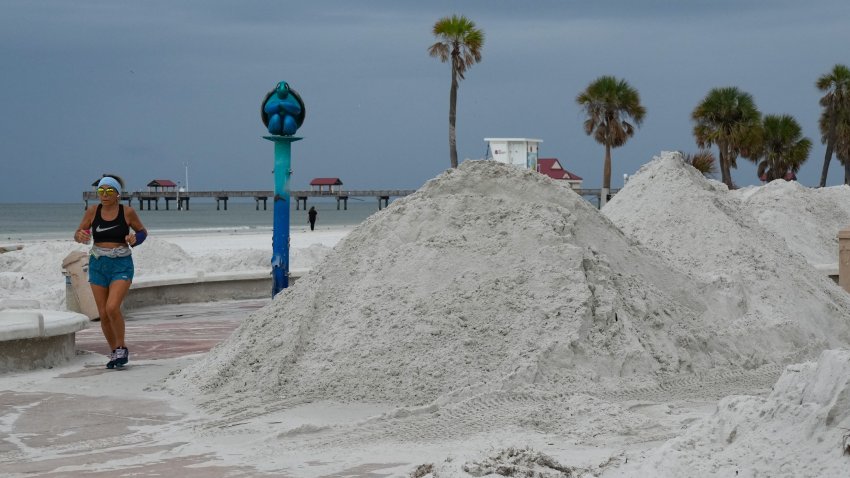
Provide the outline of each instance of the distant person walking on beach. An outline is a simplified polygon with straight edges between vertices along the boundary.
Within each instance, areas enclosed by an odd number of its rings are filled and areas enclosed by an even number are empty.
[[[308,218],[310,225],[311,231],[314,230],[316,220],[317,216],[317,212],[315,208],[311,206],[311,207],[308,212]]]
[[[120,192],[124,183],[118,176],[106,175],[98,183],[97,194],[101,204],[88,207],[74,236],[76,242],[87,244],[93,238],[89,259],[89,280],[100,318],[102,332],[112,350],[106,368],[123,367],[129,361],[129,353],[125,343],[125,325],[121,310],[121,305],[130,287],[135,272],[130,248],[142,244],[148,235],[134,208],[120,204]]]

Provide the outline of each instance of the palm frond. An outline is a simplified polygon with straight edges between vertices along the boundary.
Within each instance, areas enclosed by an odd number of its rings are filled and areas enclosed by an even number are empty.
[[[705,176],[709,176],[714,174],[717,172],[716,165],[716,159],[711,151],[703,149],[693,154],[683,154],[683,159],[686,164],[688,164],[696,169]]]

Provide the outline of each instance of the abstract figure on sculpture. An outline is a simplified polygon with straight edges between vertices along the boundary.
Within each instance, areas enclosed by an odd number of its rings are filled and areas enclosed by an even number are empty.
[[[299,94],[283,80],[276,85],[275,89],[267,93],[262,104],[261,117],[270,134],[284,136],[292,136],[303,123],[305,115],[305,105]]]

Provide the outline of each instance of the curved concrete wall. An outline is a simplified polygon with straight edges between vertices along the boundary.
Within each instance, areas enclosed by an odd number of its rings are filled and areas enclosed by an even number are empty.
[[[226,300],[271,298],[272,282],[270,271],[249,271],[243,272],[204,274],[190,274],[179,276],[137,278],[132,285],[123,305],[125,311],[153,305],[205,302],[212,302]],[[75,284],[66,283],[66,307],[70,310],[79,311],[79,304],[75,301],[78,294],[74,293]],[[290,271],[290,286],[307,271],[305,270]]]

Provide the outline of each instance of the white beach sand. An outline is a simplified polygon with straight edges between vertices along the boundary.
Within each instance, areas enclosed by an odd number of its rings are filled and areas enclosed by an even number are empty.
[[[199,272],[211,273],[218,272],[270,271],[271,247],[271,233],[234,232],[179,235],[165,233],[159,236],[154,230],[143,246],[134,250],[135,280],[140,281]],[[85,251],[89,247],[69,240],[28,241],[21,250],[0,255],[0,300],[6,298],[38,300],[45,309],[65,310],[65,283],[61,266],[62,259],[70,252],[76,250]],[[353,226],[325,227],[315,231],[295,230],[291,231],[290,270],[307,270],[323,258],[339,240],[352,230]]]
[[[47,392],[95,397],[135,397],[166,418],[135,429],[135,437],[156,450],[97,465],[99,470],[202,455],[208,463],[293,476],[410,476],[420,465],[418,476],[494,476],[665,477],[846,476],[850,460],[844,435],[850,426],[850,297],[814,266],[838,255],[834,240],[850,188],[810,189],[778,183],[731,193],[719,182],[704,179],[674,154],[666,152],[643,167],[601,212],[549,178],[490,162],[465,162],[353,229],[293,234],[293,264],[312,271],[251,316],[224,342],[203,356],[153,361],[124,374],[78,374],[100,363],[99,357],[83,356],[58,369],[3,375],[0,390],[31,394]],[[271,237],[241,235],[152,238],[136,252],[139,278],[188,270],[250,270],[267,266]],[[23,250],[0,255],[0,297],[33,298],[61,309],[64,283],[55,270],[72,242],[26,244]],[[10,445],[0,448],[0,459],[48,461],[97,446],[81,444],[49,456],[28,456],[23,437],[14,433],[20,410],[0,407],[0,433]],[[71,476],[92,469],[80,465],[64,469]]]

